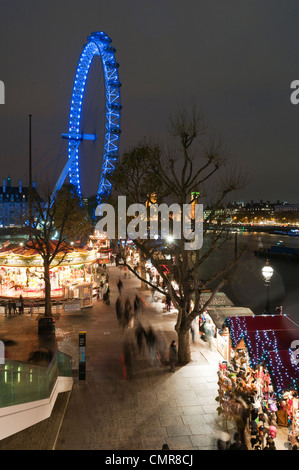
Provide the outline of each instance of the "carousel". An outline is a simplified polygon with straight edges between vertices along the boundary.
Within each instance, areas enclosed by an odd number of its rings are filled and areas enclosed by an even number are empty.
[[[44,298],[44,270],[42,257],[38,251],[34,241],[22,246],[13,246],[8,244],[0,249],[0,298],[5,299],[9,298],[12,299],[22,296],[24,300],[38,300]],[[61,246],[50,267],[51,294],[51,298],[56,299],[66,299],[71,297],[71,292],[80,285],[84,286],[88,285],[93,286],[94,274],[98,260],[97,250],[92,248],[88,249],[84,249],[63,243]],[[56,241],[50,241],[50,248],[52,254],[56,248]]]

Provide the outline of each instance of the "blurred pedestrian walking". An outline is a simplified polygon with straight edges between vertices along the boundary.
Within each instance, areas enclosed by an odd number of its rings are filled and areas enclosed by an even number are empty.
[[[164,334],[161,331],[160,333],[156,335],[156,356],[158,364],[161,367],[163,363],[164,365],[166,361],[167,362],[166,354],[167,348]]]
[[[138,350],[140,354],[142,352],[143,340],[144,340],[146,335],[145,330],[141,324],[140,321],[135,331],[135,334]]]
[[[119,324],[121,324],[121,322],[123,314],[122,309],[122,304],[121,299],[122,298],[118,297],[115,304],[116,312],[117,319]]]
[[[238,432],[237,431],[234,435],[234,438],[235,442],[230,445],[228,449],[229,450],[249,450],[244,442],[243,443],[240,436]]]
[[[166,295],[166,301],[167,311],[170,311],[171,305],[171,298],[168,292]]]
[[[230,435],[228,432],[222,431],[220,433],[218,432],[217,446],[218,450],[228,450],[231,444],[231,440]]]
[[[132,315],[132,306],[129,298],[127,298],[125,302],[124,308],[123,323],[123,329],[127,328],[129,325],[130,320]]]
[[[126,341],[123,346],[123,350],[122,354],[121,361],[123,365],[123,376],[124,380],[129,379],[129,381],[132,377],[132,362],[133,350],[132,346],[130,342]]]
[[[156,291],[155,287],[152,287],[152,297],[151,302],[154,303],[155,301],[155,297]]]
[[[173,340],[169,348],[169,356],[170,370],[171,372],[175,372],[175,367],[177,360],[177,353],[176,342],[177,341]]]
[[[134,301],[134,314],[136,319],[138,319],[140,307],[140,301],[141,303],[139,296],[136,294]]]
[[[107,285],[106,290],[106,291],[103,296],[103,299],[104,303],[107,303],[105,304],[110,305],[110,290],[109,285]]]
[[[123,284],[120,278],[119,279],[117,285],[119,293],[120,294],[121,294],[123,286]]]
[[[149,351],[149,356],[151,365],[154,365],[155,361],[156,349],[156,336],[152,328],[153,327],[149,327],[146,333],[146,341]]]
[[[195,317],[192,321],[190,329],[192,340],[193,343],[195,340],[195,331],[196,325],[196,321]]]
[[[22,295],[20,295],[19,300],[19,313],[20,315],[24,313],[24,303]]]
[[[213,339],[215,334],[215,329],[213,323],[210,321],[206,321],[204,325],[205,338],[209,347],[210,350],[212,350]]]

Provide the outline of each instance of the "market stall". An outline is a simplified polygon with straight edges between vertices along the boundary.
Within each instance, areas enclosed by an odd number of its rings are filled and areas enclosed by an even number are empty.
[[[299,330],[289,317],[282,315],[266,315],[262,316],[232,317],[226,319],[224,331],[228,329],[231,345],[229,360],[219,365],[219,411],[225,416],[235,417],[236,403],[241,406],[240,401],[245,403],[250,412],[249,423],[249,431],[253,448],[264,448],[276,435],[278,427],[282,427],[286,430],[287,438],[292,443],[299,441],[298,420],[299,360],[295,356],[291,348],[293,341],[299,338]]]
[[[218,302],[227,303],[223,306],[217,306],[217,298],[215,301],[215,305],[210,306],[206,309],[215,326],[216,333],[215,336],[215,346],[217,350],[227,362],[230,360],[231,348],[231,343],[229,331],[228,327],[225,324],[227,318],[239,316],[253,316],[253,312],[248,308],[231,306],[223,297],[219,295]]]
[[[70,300],[70,304],[78,303],[78,307],[82,308],[91,307],[93,304],[93,283],[89,282],[77,284],[76,283],[65,287],[65,298]],[[67,303],[64,308],[66,311],[68,308]]]
[[[95,230],[93,235],[90,236],[90,242],[89,244],[90,248],[97,250],[97,253],[98,263],[103,265],[104,264],[108,264],[110,261],[111,254],[112,250],[110,246],[110,241],[105,234],[102,234],[96,230]]]

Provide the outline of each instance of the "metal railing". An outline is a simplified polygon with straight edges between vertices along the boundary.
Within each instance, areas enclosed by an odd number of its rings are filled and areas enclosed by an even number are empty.
[[[69,356],[57,350],[48,367],[44,366],[31,364],[5,359],[4,363],[0,365],[0,408],[45,399],[50,397],[52,391],[58,376],[68,377],[72,377],[72,358]]]

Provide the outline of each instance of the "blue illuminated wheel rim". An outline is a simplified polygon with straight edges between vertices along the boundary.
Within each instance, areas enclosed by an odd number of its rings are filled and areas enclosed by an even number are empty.
[[[102,165],[97,192],[97,199],[99,203],[107,199],[111,193],[112,185],[111,178],[114,172],[119,154],[119,140],[121,131],[120,126],[120,113],[122,107],[120,101],[120,89],[121,83],[119,82],[118,69],[119,64],[115,60],[115,55],[116,50],[111,45],[112,40],[103,32],[94,32],[87,38],[88,42],[83,46],[83,50],[77,68],[74,83],[70,110],[68,140],[68,158],[72,158],[72,162],[69,169],[69,182],[76,187],[79,196],[82,197],[79,166],[80,142],[86,139],[92,140],[95,136],[84,134],[80,130],[82,107],[85,91],[85,86],[90,66],[95,56],[99,56],[102,62],[105,86],[105,132]]]

